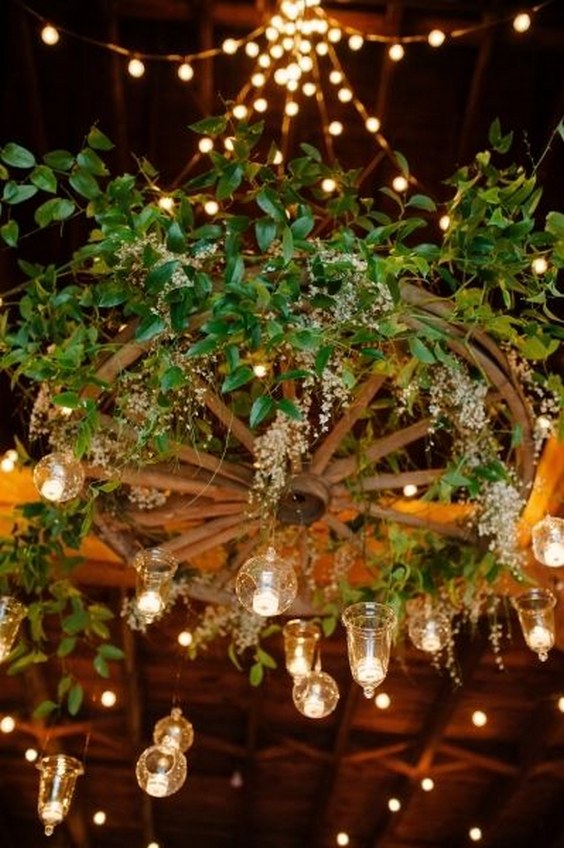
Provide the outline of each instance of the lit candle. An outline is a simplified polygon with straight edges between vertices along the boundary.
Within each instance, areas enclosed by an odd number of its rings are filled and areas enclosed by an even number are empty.
[[[421,639],[421,646],[424,651],[429,652],[436,652],[440,650],[442,646],[441,641],[436,622],[432,620],[427,621],[423,635]]]
[[[532,650],[541,652],[549,650],[554,645],[554,638],[550,629],[543,625],[537,624],[532,627],[528,634],[527,642]]]
[[[543,552],[544,556],[545,564],[550,567],[558,567],[564,565],[564,543],[557,541],[550,541],[545,547]]]
[[[53,833],[55,826],[61,823],[64,817],[64,808],[62,802],[53,800],[45,803],[42,807],[40,813],[41,818],[45,826],[45,835],[49,836]]]
[[[40,493],[44,498],[50,501],[59,501],[63,495],[64,491],[64,483],[60,480],[56,478],[48,478],[41,486]]]
[[[356,673],[357,679],[360,685],[374,687],[383,681],[386,675],[382,662],[377,657],[369,656],[360,660],[356,667]]]
[[[274,585],[275,579],[275,574],[271,571],[262,571],[258,580],[257,586],[253,594],[252,605],[253,612],[264,617],[275,615],[279,612],[280,600],[280,596]]]
[[[303,711],[306,716],[312,718],[318,718],[323,717],[325,709],[325,703],[320,691],[320,687],[314,684],[304,700],[303,707]]]
[[[144,616],[154,616],[159,614],[162,610],[164,606],[163,601],[158,591],[154,590],[144,590],[137,598],[137,608]]]
[[[148,777],[146,785],[146,792],[153,797],[164,797],[167,795],[169,787],[169,781],[167,775],[156,773],[158,774],[153,774]]]
[[[303,646],[298,644],[295,649],[293,656],[289,659],[288,668],[289,673],[294,677],[302,677],[309,673],[310,669],[310,664],[307,658],[304,654]]]

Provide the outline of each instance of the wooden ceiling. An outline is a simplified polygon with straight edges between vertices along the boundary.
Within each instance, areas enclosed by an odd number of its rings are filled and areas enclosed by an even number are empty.
[[[0,827],[2,848],[41,845],[44,838],[36,815],[37,771],[23,759],[26,747],[72,752],[86,762],[68,822],[50,839],[53,848],[144,848],[155,839],[161,848],[330,848],[341,830],[349,833],[351,848],[453,848],[470,844],[469,827],[481,827],[487,848],[563,848],[564,717],[557,704],[564,691],[564,656],[556,649],[544,665],[527,649],[510,612],[511,635],[502,640],[503,671],[497,666],[485,623],[474,633],[464,626],[456,640],[462,688],[408,644],[396,646],[388,678],[381,688],[392,698],[388,710],[379,710],[349,678],[342,627],[324,644],[324,668],[336,678],[342,694],[336,712],[319,723],[299,716],[291,700],[291,680],[284,671],[280,634],[272,636],[269,647],[280,665],[257,690],[229,662],[221,645],[193,663],[184,658],[175,637],[194,620],[197,604],[192,607],[178,605],[168,618],[140,637],[116,619],[115,638],[126,648],[127,662],[115,665],[111,685],[117,692],[117,706],[107,710],[99,704],[105,684],[83,660],[74,669],[87,685],[87,705],[79,720],[49,729],[30,721],[28,707],[56,685],[56,670],[0,680],[0,713],[16,715],[16,731],[0,737]],[[350,75],[359,97],[380,115],[389,144],[405,153],[422,185],[441,196],[441,180],[486,142],[488,125],[498,115],[505,129],[515,129],[517,154],[539,158],[564,108],[564,10],[558,0],[539,13],[529,34],[517,37],[508,25],[488,25],[520,9],[521,3],[407,0],[400,2],[326,3],[333,16],[362,30],[406,34],[486,24],[483,28],[435,53],[425,45],[413,47],[400,65],[391,65],[378,45],[351,59]],[[13,139],[39,150],[76,147],[94,121],[117,143],[116,166],[132,167],[129,151],[148,156],[171,183],[184,169],[195,149],[185,126],[218,107],[220,90],[227,99],[235,95],[248,67],[242,59],[202,64],[193,85],[182,88],[167,65],[151,62],[144,82],[127,79],[122,61],[87,41],[70,37],[52,51],[38,43],[35,18],[19,3],[5,0],[1,10],[1,140]],[[155,53],[205,49],[229,35],[241,36],[257,25],[271,8],[269,2],[190,2],[183,0],[92,0],[87,5],[65,0],[33,0],[33,9],[76,34]],[[193,723],[197,739],[188,754],[189,772],[184,789],[170,798],[154,802],[137,787],[133,770],[139,753],[150,744],[153,724],[169,711],[174,699]],[[131,577],[102,546],[94,546],[83,579],[93,596],[103,599],[119,611]],[[539,170],[547,191],[546,207],[559,203],[564,189],[561,142],[557,138]],[[355,122],[335,152],[345,164],[364,165],[378,152]],[[22,429],[15,402],[2,409],[2,445]],[[312,120],[299,126],[294,140],[320,141],[319,126]],[[366,190],[387,180],[389,167],[383,160],[373,170]],[[16,271],[3,254],[0,263],[5,287]],[[476,729],[470,718],[475,709],[485,710],[489,722]],[[4,511],[26,491],[17,488],[3,497]],[[91,815],[102,808],[108,823],[96,828]],[[423,776],[435,780],[432,792],[420,788]],[[387,801],[395,796],[402,805],[392,814]]]

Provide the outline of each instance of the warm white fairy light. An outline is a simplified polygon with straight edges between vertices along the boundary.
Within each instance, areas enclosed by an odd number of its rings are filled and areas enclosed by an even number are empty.
[[[309,73],[313,68],[313,61],[310,56],[307,55],[299,57],[298,62],[300,69],[305,73]]]
[[[332,84],[337,85],[341,83],[343,79],[343,75],[338,69],[333,69],[329,75],[329,80]]]
[[[100,701],[103,707],[110,709],[117,703],[117,694],[112,690],[107,689],[103,691],[100,697]]]
[[[274,79],[275,83],[281,86],[285,85],[288,79],[287,72],[286,68],[281,67],[276,69],[274,73]]]
[[[245,46],[245,51],[246,55],[252,58],[256,58],[260,52],[260,48],[258,44],[253,41],[249,41]]]
[[[316,52],[319,56],[324,56],[328,54],[329,50],[329,48],[326,42],[322,41],[321,41],[317,43],[315,48]]]
[[[339,846],[348,846],[350,843],[350,838],[347,832],[339,832],[336,836],[336,844]]]
[[[214,140],[210,137],[204,136],[199,140],[198,145],[199,151],[204,154],[209,153],[214,147]]]
[[[373,116],[368,116],[365,121],[365,127],[368,132],[373,133],[377,133],[380,129],[381,125],[380,121],[377,117]]]
[[[5,715],[0,721],[0,732],[8,734],[14,731],[16,724],[15,719],[9,715]]]
[[[312,45],[311,40],[302,38],[299,44],[299,51],[304,54],[310,53],[312,49]]]
[[[284,54],[284,49],[282,45],[277,43],[270,48],[269,52],[273,59],[279,60]]]
[[[232,152],[234,151],[235,144],[235,140],[234,137],[229,136],[224,139],[224,146],[227,151]]]
[[[313,82],[309,81],[304,83],[302,87],[302,91],[305,96],[309,97],[313,96],[316,92],[316,86]]]
[[[330,135],[334,136],[338,136],[342,134],[343,130],[343,124],[339,121],[332,121],[328,127],[328,131]]]
[[[288,79],[293,80],[299,80],[302,74],[302,70],[297,62],[292,62],[287,66],[286,70]]]
[[[472,723],[477,727],[484,727],[487,723],[488,719],[487,715],[484,711],[480,710],[475,710],[472,715]]]
[[[227,38],[222,43],[221,47],[224,53],[228,55],[234,55],[237,51],[239,47],[239,42],[235,39],[231,38]]]
[[[395,191],[400,193],[406,191],[408,187],[408,182],[407,178],[403,175],[397,175],[392,181],[392,186]]]
[[[417,493],[418,489],[415,484],[406,484],[403,488],[403,495],[406,497],[414,497]]]
[[[449,229],[451,221],[449,214],[445,214],[440,217],[438,224],[441,230],[446,232]]]
[[[277,14],[272,17],[270,21],[270,25],[278,30],[279,32],[283,30],[285,25],[284,20],[281,15]]]
[[[288,80],[286,84],[287,91],[290,92],[294,92],[298,90],[299,86],[299,84],[297,80]]]
[[[388,51],[388,55],[391,60],[395,62],[402,60],[404,58],[405,52],[403,45],[399,43],[395,43],[391,45]]]
[[[350,102],[353,98],[353,93],[351,89],[347,87],[343,87],[338,90],[337,96],[340,102],[346,103]]]
[[[194,75],[194,71],[192,66],[189,63],[185,62],[180,64],[177,70],[177,74],[180,80],[184,82],[187,82],[193,79]]]
[[[7,454],[2,457],[0,461],[0,470],[3,472],[8,473],[12,472],[15,468],[15,463]]]
[[[435,47],[440,47],[444,42],[446,38],[445,34],[442,30],[438,29],[434,29],[429,32],[428,37],[428,42],[430,46]]]
[[[348,42],[349,49],[353,51],[357,51],[361,49],[364,43],[364,38],[360,33],[356,33],[351,35]]]
[[[24,756],[27,762],[32,763],[36,762],[39,756],[39,752],[34,748],[27,748],[24,754]]]
[[[375,705],[379,709],[384,710],[389,708],[391,705],[391,699],[389,695],[385,692],[379,692],[374,699]]]
[[[253,372],[257,378],[263,378],[267,375],[268,371],[268,366],[263,363],[256,363],[253,367]]]
[[[531,25],[531,18],[529,14],[525,13],[520,13],[515,16],[513,23],[513,27],[515,31],[519,33],[523,33],[527,31]]]
[[[238,120],[242,120],[246,117],[248,113],[248,109],[246,105],[242,103],[239,103],[234,106],[233,111],[233,116]]]
[[[283,155],[281,151],[280,150],[276,150],[275,154],[274,152],[273,160],[272,160],[274,165],[278,165],[282,164],[283,160]]]
[[[290,101],[286,103],[284,111],[287,116],[292,117],[296,116],[299,112],[299,104],[295,101]]]
[[[471,840],[476,842],[481,840],[482,838],[482,830],[478,827],[474,827],[470,828],[469,833],[469,837]]]
[[[557,703],[558,708],[561,713],[564,713],[564,696],[560,696]]]
[[[421,787],[425,792],[429,792],[433,790],[435,785],[433,779],[429,777],[426,777],[421,780]]]
[[[97,826],[101,826],[105,824],[107,819],[106,813],[102,810],[97,810],[94,814],[92,818],[93,823],[97,825]]]
[[[253,103],[253,107],[257,112],[262,113],[266,111],[268,107],[268,101],[264,98],[257,98]]]
[[[264,53],[257,58],[257,63],[261,68],[266,69],[270,67],[271,63],[271,59],[269,55]]]
[[[212,216],[216,214],[219,210],[219,204],[214,200],[208,200],[204,205],[204,210],[208,216]]]
[[[287,52],[293,51],[295,47],[295,41],[293,37],[289,36],[285,36],[282,40],[282,45],[283,49]]]
[[[276,27],[270,26],[265,29],[265,36],[268,41],[273,42],[277,41],[280,34],[279,30]]]
[[[40,34],[42,40],[45,44],[49,46],[53,46],[59,42],[60,38],[59,31],[53,26],[47,23],[42,29]]]
[[[160,847],[159,843],[153,841],[147,844],[146,848],[160,848]]]
[[[170,212],[173,210],[175,205],[174,198],[168,195],[164,195],[158,199],[158,203],[159,207],[165,211]]]
[[[128,72],[132,77],[137,79],[142,77],[145,72],[145,65],[139,58],[134,58],[129,61],[128,66]]]
[[[184,647],[189,647],[192,643],[193,639],[192,632],[184,630],[178,634],[177,638],[178,644]]]
[[[334,44],[339,42],[342,37],[342,32],[340,28],[336,27],[331,27],[327,33],[327,37],[328,41]]]
[[[538,256],[532,261],[531,266],[532,271],[537,275],[541,275],[545,273],[548,269],[548,263],[546,259],[542,256]]]
[[[330,193],[334,192],[337,186],[336,181],[332,178],[327,177],[322,180],[321,185],[322,190],[326,193]]]
[[[256,72],[251,76],[250,81],[253,87],[259,88],[263,86],[266,81],[266,77],[264,73],[260,72]]]
[[[398,812],[401,808],[401,803],[399,799],[393,797],[388,800],[388,807],[391,812]]]

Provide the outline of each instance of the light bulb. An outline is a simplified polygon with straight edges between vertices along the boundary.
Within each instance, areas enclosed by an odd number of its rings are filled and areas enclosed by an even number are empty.
[[[406,177],[402,175],[398,175],[393,179],[392,184],[393,189],[397,192],[405,192],[408,187],[408,181]]]
[[[313,671],[303,677],[296,678],[293,690],[293,700],[296,708],[305,716],[312,719],[321,719],[333,712],[339,699],[339,693],[337,685],[331,676],[321,671]]]
[[[312,46],[311,41],[307,40],[309,39],[302,38],[299,44],[299,50],[302,54],[306,54],[310,52],[311,52]]]
[[[315,48],[316,52],[319,56],[324,56],[328,54],[329,49],[327,43],[323,41],[319,41],[321,42],[318,42]]]
[[[304,73],[309,73],[313,68],[313,61],[310,56],[301,56],[298,61],[299,66]]]
[[[351,101],[353,97],[353,93],[352,93],[351,89],[347,88],[348,87],[344,87],[338,90],[337,96],[340,102],[346,103]]]
[[[390,798],[388,801],[388,807],[391,812],[398,812],[401,808],[401,802],[396,798]]]
[[[302,85],[302,91],[305,96],[310,97],[316,94],[316,87],[314,83],[310,81],[307,82]]]
[[[219,204],[214,200],[208,200],[204,205],[204,210],[208,216],[212,216],[216,214],[219,210]]]
[[[102,826],[106,823],[107,817],[105,812],[101,810],[95,812],[92,818],[93,823],[98,826]]]
[[[16,724],[15,719],[9,715],[5,715],[0,721],[0,733],[8,734],[14,731]]]
[[[558,708],[561,713],[564,713],[564,696],[561,696],[558,700],[557,704]]]
[[[429,32],[428,38],[428,42],[430,46],[435,47],[440,47],[444,42],[446,38],[445,34],[442,30],[438,29],[434,29]]]
[[[349,48],[353,51],[357,51],[361,49],[364,43],[364,37],[359,33],[355,33],[350,36],[348,43]]]
[[[339,846],[347,846],[350,844],[350,840],[349,835],[345,832],[339,832],[336,836],[336,844]]]
[[[331,193],[335,191],[337,185],[336,181],[332,178],[327,177],[322,180],[321,185],[322,190],[327,193]]]
[[[332,84],[337,85],[341,83],[343,79],[343,74],[339,70],[333,69],[329,75],[329,79]]]
[[[534,273],[538,275],[544,274],[548,269],[548,262],[544,257],[540,256],[534,259],[531,263],[531,267]]]
[[[262,113],[266,111],[268,107],[268,101],[264,98],[258,98],[253,102],[253,107],[257,112]]]
[[[440,217],[438,224],[441,230],[445,232],[449,229],[451,221],[449,214],[445,214]]]
[[[134,78],[141,78],[145,72],[145,68],[144,64],[139,58],[134,58],[129,61],[128,66],[128,73]]]
[[[403,495],[406,497],[414,497],[417,493],[418,490],[416,484],[406,484],[403,488]]]
[[[15,468],[15,464],[13,460],[8,456],[4,456],[0,462],[0,468],[3,472],[8,473],[12,472]]]
[[[44,43],[49,46],[53,46],[59,42],[60,36],[58,30],[53,26],[48,24],[43,27],[41,31],[41,38]]]
[[[265,37],[268,41],[275,42],[279,38],[280,32],[278,28],[274,26],[268,26],[265,31]]]
[[[177,74],[180,80],[184,82],[187,82],[193,79],[194,75],[194,71],[192,67],[189,63],[185,62],[180,64],[177,70]]]
[[[188,631],[181,631],[178,635],[177,640],[179,644],[183,647],[188,647],[192,644],[193,640],[192,634]]]
[[[290,101],[286,104],[284,112],[288,116],[293,117],[297,115],[299,111],[299,104],[295,101]]]
[[[233,111],[233,116],[238,120],[242,120],[248,115],[248,110],[245,104],[239,103],[234,106]]]
[[[181,788],[185,781],[187,772],[186,758],[178,749],[162,745],[153,745],[145,750],[138,759],[136,766],[136,777],[141,788],[149,795],[156,798],[162,798],[173,794]]]
[[[286,70],[287,74],[287,78],[291,80],[299,80],[302,74],[301,68],[297,62],[292,62],[287,66]]]
[[[18,459],[18,454],[16,450],[14,449],[8,449],[5,454],[6,457],[15,463]],[[0,306],[1,304],[1,298],[0,300]]]
[[[286,68],[277,68],[274,74],[274,79],[275,83],[281,86],[286,84],[288,77]]]
[[[198,145],[199,151],[204,154],[209,153],[214,147],[214,142],[212,138],[208,137],[204,137],[199,140]]]
[[[169,196],[162,196],[158,202],[159,207],[165,211],[170,212],[174,209],[175,203],[173,198]]]
[[[284,53],[284,49],[281,44],[276,43],[270,48],[269,52],[273,59],[277,60],[281,59]]]
[[[404,58],[405,52],[404,47],[400,43],[396,43],[391,45],[388,51],[388,55],[391,60],[395,62],[399,61]]]
[[[342,134],[343,130],[343,124],[339,121],[332,121],[328,127],[328,131],[330,135],[334,136],[338,136]]]
[[[271,64],[271,60],[269,55],[265,54],[261,54],[258,58],[257,61],[258,65],[262,68],[265,69],[269,68]]]
[[[342,36],[342,32],[340,28],[336,27],[331,27],[327,33],[327,39],[332,43],[337,43],[341,40]]]
[[[267,375],[268,371],[267,365],[260,363],[256,363],[253,367],[253,372],[258,379],[263,378]]]
[[[282,48],[287,52],[293,51],[295,44],[294,38],[290,36],[286,36],[282,41]]]
[[[482,838],[482,832],[480,828],[478,827],[472,827],[469,831],[469,836],[472,841],[480,841]]]
[[[239,42],[232,38],[228,38],[223,41],[222,45],[222,49],[225,54],[230,55],[234,55],[237,51],[239,46]]]
[[[114,707],[117,701],[117,697],[116,693],[112,690],[106,690],[102,692],[100,699],[101,704],[105,707],[108,708]]]
[[[475,710],[472,715],[472,723],[477,727],[484,727],[487,723],[488,719],[487,715],[484,711],[480,710]]]
[[[380,121],[377,117],[373,116],[368,116],[365,122],[365,127],[367,131],[373,133],[377,133],[380,129],[381,125]]]
[[[530,28],[531,24],[531,18],[529,14],[525,13],[520,13],[515,16],[513,23],[513,27],[517,33],[524,33]]]
[[[251,77],[251,83],[254,87],[259,88],[265,85],[266,79],[265,74],[261,72],[255,72]]]
[[[273,157],[272,161],[274,165],[281,165],[283,161],[283,155],[281,151],[280,150],[276,150]]]
[[[421,780],[421,785],[422,789],[426,792],[431,792],[434,788],[434,783],[433,779],[429,777],[426,777]]]
[[[245,45],[245,51],[246,55],[252,58],[256,58],[259,55],[260,51],[259,45],[255,42],[251,41]]]
[[[37,760],[39,755],[37,750],[33,748],[27,748],[24,755],[27,762],[33,763]]]
[[[385,692],[381,692],[376,695],[375,699],[375,703],[376,707],[382,710],[390,708],[391,703],[391,699],[389,695]]]
[[[554,638],[551,630],[543,625],[537,624],[531,628],[527,635],[527,643],[531,649],[537,652],[546,652],[554,645]]]
[[[273,588],[265,587],[256,589],[253,595],[252,604],[253,612],[263,617],[273,616],[278,613],[280,600],[278,592]]]

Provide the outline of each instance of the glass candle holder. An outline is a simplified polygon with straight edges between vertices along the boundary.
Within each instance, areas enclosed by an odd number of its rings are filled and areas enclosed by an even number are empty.
[[[187,765],[185,755],[177,748],[161,744],[151,746],[143,751],[136,764],[136,776],[139,786],[148,794],[156,798],[166,797],[175,793],[181,788],[185,781],[187,773]]]
[[[266,617],[277,615],[285,611],[295,599],[298,587],[296,575],[291,565],[285,560],[279,557],[273,547],[269,547],[265,553],[251,558],[241,567],[236,577],[235,588],[237,596],[240,602],[249,612]]]
[[[441,650],[447,645],[450,634],[450,622],[447,615],[427,604],[422,604],[408,614],[408,634],[414,646],[420,650],[430,653],[435,653]]]
[[[535,558],[544,565],[550,567],[557,567],[564,566],[564,519],[547,515],[544,519],[536,523],[532,529],[532,547]]]
[[[350,606],[344,610],[342,619],[347,631],[347,643],[349,663],[353,678],[363,689],[365,697],[370,698],[374,696],[375,689],[385,678],[388,668],[392,636],[397,621],[396,616],[391,607],[375,602],[362,602]]]
[[[315,670],[302,677],[296,679],[292,694],[294,703],[299,712],[308,718],[317,719],[324,718],[334,711],[340,696],[337,684],[329,674],[319,670]]]
[[[164,611],[168,599],[173,578],[177,568],[178,564],[175,558],[165,551],[157,548],[140,551],[133,560],[133,565],[137,572],[136,603],[137,610],[146,622],[150,623]]]
[[[518,596],[514,602],[518,615],[525,642],[531,650],[537,653],[539,660],[546,661],[548,657],[548,652],[554,646],[555,634],[554,607],[556,603],[556,598],[550,590],[539,588],[533,588]]]
[[[308,674],[313,668],[317,649],[321,634],[320,629],[315,623],[298,619],[293,619],[284,625],[283,632],[286,670],[296,680]]]
[[[158,745],[162,744],[168,747],[175,748],[180,751],[183,752],[192,746],[194,739],[194,733],[192,724],[183,716],[181,708],[173,708],[170,715],[163,718],[158,721],[155,726],[153,736],[154,742]]]
[[[11,650],[17,635],[20,624],[26,614],[26,609],[21,603],[11,596],[2,596],[0,599],[0,663],[6,659]]]
[[[33,481],[41,497],[51,502],[62,503],[73,499],[79,494],[83,486],[85,477],[82,465],[69,453],[57,452],[46,455],[36,465],[33,471]]]
[[[48,837],[54,832],[54,828],[63,821],[69,810],[78,776],[84,773],[83,765],[76,759],[62,753],[41,758],[36,767],[40,770],[40,780],[38,800],[38,814],[45,828],[45,833]]]

